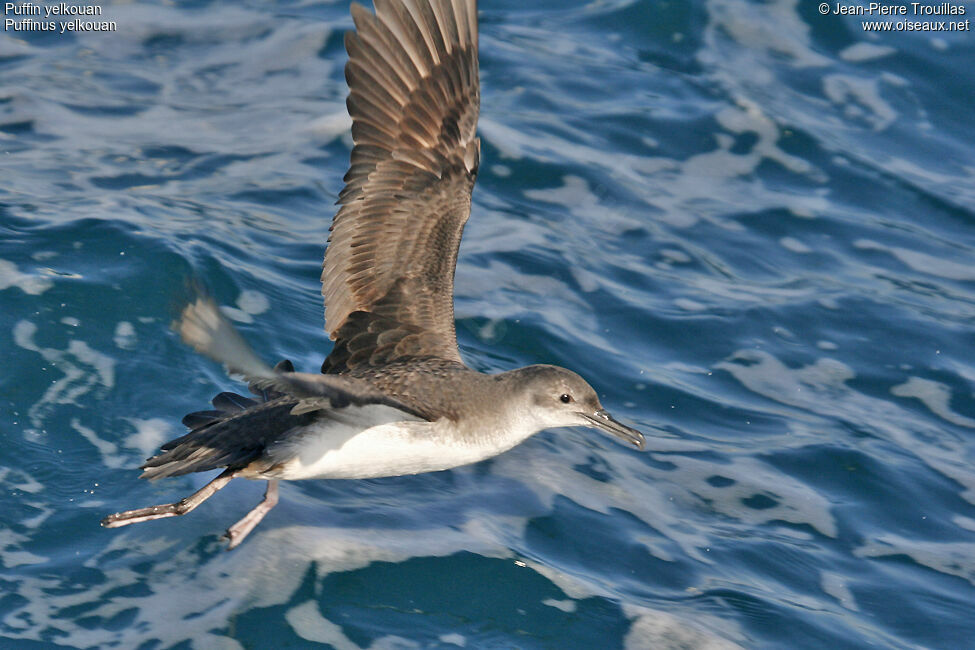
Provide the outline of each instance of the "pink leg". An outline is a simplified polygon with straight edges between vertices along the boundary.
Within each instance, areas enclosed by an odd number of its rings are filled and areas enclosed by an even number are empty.
[[[153,506],[116,513],[105,517],[101,522],[102,526],[112,528],[162,518],[183,515],[193,510],[232,480],[235,476],[235,470],[227,469],[192,495],[177,502]]]
[[[227,530],[225,536],[230,542],[227,550],[231,550],[240,544],[244,539],[260,522],[264,517],[278,502],[278,479],[268,480],[264,499],[241,519]]]

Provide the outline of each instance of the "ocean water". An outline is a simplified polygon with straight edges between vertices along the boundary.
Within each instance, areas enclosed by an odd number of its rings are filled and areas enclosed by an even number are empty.
[[[188,516],[112,530],[98,526],[108,512],[180,499],[211,478],[192,475],[151,484],[137,479],[139,463],[182,429],[178,420],[220,391],[243,388],[179,342],[168,328],[191,277],[204,281],[262,356],[314,371],[327,351],[318,279],[325,238],[352,144],[345,107],[343,32],[351,27],[347,1],[100,3],[116,32],[0,32],[0,645],[6,648],[715,648],[975,648],[975,126],[975,40],[971,32],[865,32],[858,16],[821,15],[813,1],[484,0],[481,5],[482,167],[457,271],[456,313],[461,351],[472,367],[491,372],[542,361],[571,367],[590,379],[613,414],[653,434],[643,455],[588,430],[547,430],[500,457],[469,467],[414,477],[284,484],[281,503],[238,550],[224,552],[220,533],[260,499],[263,484],[237,481]]]

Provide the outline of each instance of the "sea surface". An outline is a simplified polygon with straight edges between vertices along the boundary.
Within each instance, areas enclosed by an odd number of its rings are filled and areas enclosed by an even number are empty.
[[[189,516],[110,530],[98,526],[108,512],[177,500],[203,485],[211,474],[142,482],[137,467],[218,391],[247,389],[180,343],[169,327],[192,282],[204,283],[262,356],[314,372],[331,345],[323,333],[319,275],[325,240],[351,147],[345,100],[343,33],[352,26],[345,1],[99,2],[115,32],[0,32],[0,648],[24,648],[579,648],[975,648],[975,36],[970,32],[864,32],[860,16],[821,15],[814,1],[482,0],[480,11],[482,165],[457,271],[456,314],[461,354],[475,368],[492,373],[531,363],[557,363],[588,377],[614,415],[648,432],[649,452],[641,455],[592,430],[546,430],[508,453],[477,465],[417,477],[283,484],[281,502],[240,548],[226,553],[220,534],[261,498],[263,484],[237,480]]]

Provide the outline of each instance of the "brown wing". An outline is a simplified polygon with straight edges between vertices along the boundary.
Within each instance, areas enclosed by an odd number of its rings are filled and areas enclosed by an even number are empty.
[[[323,265],[322,290],[326,307],[326,330],[337,345],[322,369],[336,373],[360,365],[424,356],[459,361],[453,318],[453,277],[461,234],[470,212],[470,199],[479,160],[479,142],[475,134],[479,105],[476,0],[375,0],[377,16],[356,4],[351,8],[357,31],[348,33],[345,42],[350,57],[345,71],[350,90],[347,105],[352,119],[353,149]]]

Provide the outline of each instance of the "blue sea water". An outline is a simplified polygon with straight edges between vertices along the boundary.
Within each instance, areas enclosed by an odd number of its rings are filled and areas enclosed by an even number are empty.
[[[378,480],[286,483],[280,504],[240,548],[225,553],[219,534],[260,499],[262,484],[237,481],[187,517],[110,530],[98,527],[105,513],[182,498],[210,478],[194,475],[151,484],[137,479],[140,462],[181,430],[179,419],[220,391],[242,387],[180,343],[168,328],[190,277],[203,280],[262,356],[314,371],[327,351],[318,281],[325,237],[350,150],[342,38],[351,25],[347,1],[99,3],[116,32],[63,34],[0,31],[0,646],[4,648],[628,648],[975,648],[975,312],[975,36],[970,32],[864,32],[860,17],[821,15],[813,1],[483,0],[481,5],[482,167],[457,271],[456,313],[461,351],[472,367],[491,372],[542,361],[571,367],[590,379],[614,414],[657,436],[642,455],[587,430],[549,430],[494,460],[446,472]]]

